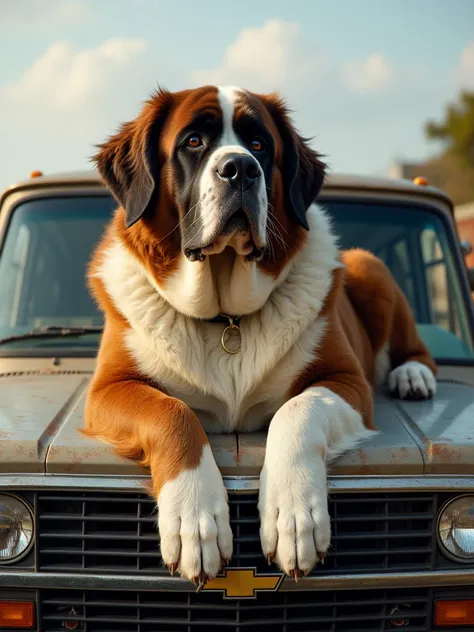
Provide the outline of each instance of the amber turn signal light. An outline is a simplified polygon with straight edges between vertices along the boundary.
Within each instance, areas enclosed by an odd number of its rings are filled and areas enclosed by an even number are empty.
[[[42,172],[38,170],[35,170],[30,173],[30,178],[35,178],[40,177],[44,174]]]
[[[437,626],[461,626],[474,625],[474,599],[468,600],[437,601],[435,611],[435,622]]]
[[[0,628],[24,628],[22,629],[34,627],[34,603],[30,602],[8,601],[0,601]]]
[[[418,176],[413,179],[414,184],[421,186],[426,186],[428,185],[428,181],[425,177],[421,176]]]

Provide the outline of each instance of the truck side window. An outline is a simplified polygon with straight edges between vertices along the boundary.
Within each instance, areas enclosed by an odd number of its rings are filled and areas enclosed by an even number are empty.
[[[324,202],[325,209],[334,220],[337,232],[340,236],[340,245],[344,250],[355,247],[369,250],[384,261],[405,295],[413,312],[420,335],[436,358],[450,359],[457,358],[474,358],[473,342],[460,281],[460,277],[447,229],[435,211],[423,206],[383,203],[375,201],[357,202],[342,200],[329,200]]]

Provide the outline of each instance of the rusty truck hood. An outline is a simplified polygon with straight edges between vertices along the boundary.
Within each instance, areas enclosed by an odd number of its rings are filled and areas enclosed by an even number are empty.
[[[148,472],[130,461],[117,457],[108,445],[84,437],[78,429],[82,428],[85,397],[91,374],[58,373],[44,374],[32,372],[28,374],[0,375],[0,473],[35,473],[93,475],[142,475]],[[434,400],[425,402],[401,402],[377,393],[375,405],[375,423],[381,433],[340,458],[331,468],[331,475],[388,475],[463,474],[474,472],[474,387],[459,383],[440,382],[438,394]],[[224,475],[250,476],[259,474],[264,459],[265,433],[215,435],[210,437],[216,460]]]

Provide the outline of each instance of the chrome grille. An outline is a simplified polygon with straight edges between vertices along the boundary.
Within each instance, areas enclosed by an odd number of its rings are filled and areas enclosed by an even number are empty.
[[[38,570],[60,572],[95,572],[117,574],[166,574],[159,553],[154,502],[144,494],[81,492],[72,493],[48,492],[37,495],[38,529]],[[324,566],[319,565],[311,574],[322,575],[341,573],[389,572],[430,570],[435,567],[435,552],[433,521],[436,514],[436,494],[359,493],[355,494],[334,494],[329,502],[333,537],[328,557]],[[261,552],[259,537],[259,523],[256,493],[248,494],[229,494],[232,531],[234,535],[234,553],[231,566],[251,566],[264,573],[269,570]]]
[[[41,593],[40,611],[41,631],[46,632],[58,632],[65,629],[73,629],[83,632],[151,632],[162,630],[173,632],[189,632],[195,630],[220,630],[258,632],[349,632],[393,631],[401,628],[406,632],[427,632],[432,629],[429,624],[431,599],[429,591],[424,589],[404,590],[370,590],[329,592],[283,592],[259,595],[257,600],[225,601],[220,595],[201,593],[86,591],[51,591]]]

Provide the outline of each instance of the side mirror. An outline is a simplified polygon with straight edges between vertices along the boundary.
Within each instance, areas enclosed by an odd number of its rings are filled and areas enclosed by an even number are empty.
[[[473,251],[473,247],[472,247],[471,243],[466,240],[462,240],[460,243],[461,250],[464,258],[465,258],[470,255]]]

